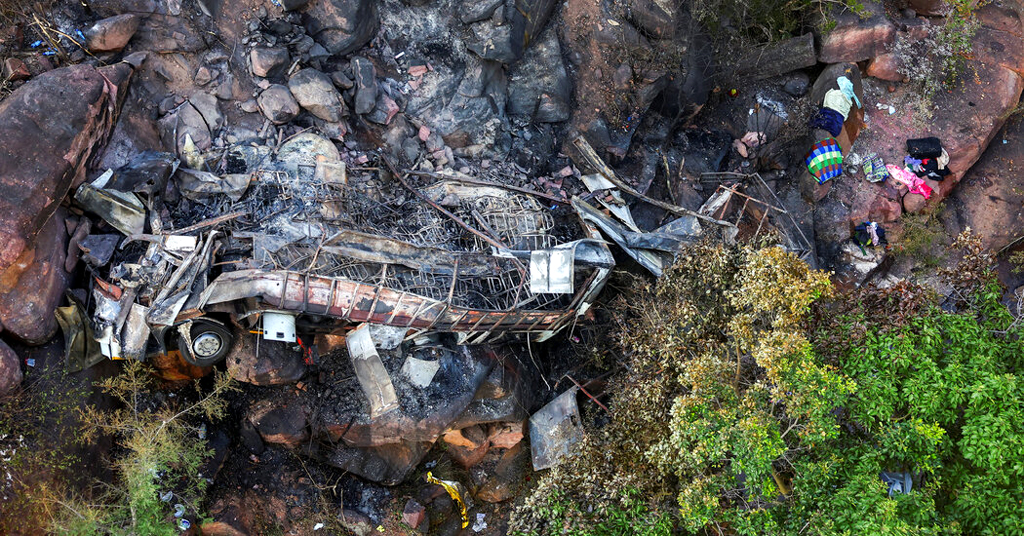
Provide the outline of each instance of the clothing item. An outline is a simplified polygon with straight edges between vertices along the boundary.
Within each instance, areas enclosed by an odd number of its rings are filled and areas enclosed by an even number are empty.
[[[919,178],[911,172],[890,164],[885,166],[893,179],[907,187],[910,193],[920,194],[926,199],[930,198],[932,192],[931,187],[926,184],[923,179]]]
[[[875,153],[870,153],[863,157],[863,170],[868,181],[873,182],[881,182],[888,178],[889,174],[885,166],[883,159]]]
[[[930,158],[939,158],[942,154],[943,150],[939,139],[935,137],[927,137],[929,138],[911,139],[906,140],[907,150],[909,155],[917,159]]]
[[[945,169],[948,165],[950,160],[950,156],[946,150],[942,148],[942,154],[937,158],[937,162],[940,169]]]
[[[868,246],[872,247],[888,245],[885,230],[875,222],[864,222],[855,226],[853,237],[854,243],[861,247]]]
[[[840,90],[860,108],[864,108],[861,103],[854,90],[853,84],[846,76],[841,76],[836,80]]]
[[[843,173],[842,164],[843,158],[841,149],[835,138],[827,138],[814,144],[806,156],[805,159],[809,172],[816,178],[820,185],[830,179],[838,177]]]
[[[811,119],[809,123],[810,127],[828,131],[833,136],[839,136],[842,130],[844,119],[841,113],[833,109],[825,107],[820,109]]]
[[[844,122],[849,114],[852,104],[851,100],[841,91],[836,89],[827,90],[823,100],[823,107],[832,109],[840,113]]]

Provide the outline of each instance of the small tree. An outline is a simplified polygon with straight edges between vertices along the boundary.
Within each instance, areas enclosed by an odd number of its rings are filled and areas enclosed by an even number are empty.
[[[103,485],[99,496],[87,501],[80,498],[60,498],[54,500],[52,531],[63,534],[84,534],[89,533],[171,535],[179,533],[171,504],[182,504],[188,512],[197,512],[206,482],[198,470],[210,453],[190,422],[201,417],[212,421],[222,417],[226,408],[225,393],[235,389],[226,373],[215,373],[213,386],[204,394],[195,383],[197,397],[188,403],[180,397],[158,402],[150,390],[152,378],[145,364],[127,360],[121,374],[102,381],[102,388],[122,405],[116,409],[86,408],[82,416],[84,440],[91,440],[102,434],[114,435],[121,450],[114,456],[113,465],[118,477],[114,484]],[[161,501],[161,495],[171,491],[174,501]]]

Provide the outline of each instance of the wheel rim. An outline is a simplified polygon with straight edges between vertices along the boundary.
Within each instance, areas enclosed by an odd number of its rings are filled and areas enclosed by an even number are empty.
[[[203,358],[209,358],[217,354],[223,346],[223,341],[217,334],[210,332],[205,332],[195,338],[192,344],[193,353],[196,357]]]

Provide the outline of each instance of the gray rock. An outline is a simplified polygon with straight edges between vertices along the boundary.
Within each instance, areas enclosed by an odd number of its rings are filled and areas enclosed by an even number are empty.
[[[216,96],[209,93],[201,92],[196,92],[189,97],[188,100],[201,116],[203,120],[210,130],[211,136],[215,136],[217,132],[224,126],[224,118],[219,109],[219,104]]]
[[[498,7],[504,5],[504,0],[465,0],[462,4],[460,14],[461,21],[467,24],[484,20],[490,18],[494,13]]]
[[[118,51],[124,48],[137,31],[140,21],[135,14],[123,14],[98,21],[85,32],[86,46],[91,52],[99,52]]]
[[[259,105],[255,99],[250,99],[239,104],[240,109],[245,112],[250,113],[254,113],[259,111]]]
[[[474,37],[467,42],[467,48],[482,58],[508,64],[514,62],[518,57],[513,49],[511,37],[511,25],[496,25],[489,21],[476,23],[471,25]]]
[[[300,110],[299,105],[287,87],[279,84],[274,84],[260,94],[257,100],[261,110],[266,117],[276,124],[282,124],[288,122],[299,114]]]
[[[307,68],[299,71],[289,79],[288,86],[292,94],[301,107],[305,109],[315,116],[329,122],[338,122],[345,113],[344,103],[328,76],[321,72],[311,68]]]
[[[308,4],[310,0],[280,0],[282,6],[286,11],[290,11],[297,10],[303,7]]]
[[[528,50],[521,62],[515,65],[511,73],[509,85],[509,114],[527,116],[538,122],[558,122],[567,120],[570,115],[569,103],[572,89],[570,80],[563,62],[557,35],[552,29],[544,33],[541,41]]]
[[[0,397],[1,397],[11,392],[19,386],[23,379],[23,375],[20,366],[20,360],[16,353],[4,342],[0,340]]]
[[[372,63],[368,59],[361,57],[354,57],[351,62],[352,70],[355,80],[356,91],[354,108],[356,114],[366,114],[372,111],[376,105],[377,90],[377,86],[375,78],[375,69]]]
[[[627,19],[650,36],[657,39],[669,39],[675,36],[677,25],[677,16],[681,8],[677,4],[655,0],[632,0],[627,15]]]
[[[261,48],[253,48],[250,54],[250,62],[253,75],[261,77],[271,78],[281,76],[288,65],[290,61],[288,50],[282,47],[268,48]]]
[[[331,76],[332,82],[338,87],[342,89],[350,89],[354,86],[354,82],[342,71],[335,71]]]
[[[800,97],[806,94],[810,85],[808,74],[801,72],[795,74],[786,81],[783,87],[784,91],[794,97]]]
[[[375,0],[320,0],[307,8],[303,15],[303,23],[311,36],[332,54],[343,55],[356,51],[371,39],[379,27],[379,18]]]
[[[197,148],[201,151],[208,149],[212,146],[212,138],[210,130],[204,117],[191,102],[185,101],[176,111],[161,118],[158,124],[165,149],[180,154],[185,142],[186,135],[192,139]]]

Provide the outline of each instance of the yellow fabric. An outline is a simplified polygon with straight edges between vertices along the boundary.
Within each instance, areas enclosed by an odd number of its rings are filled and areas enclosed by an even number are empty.
[[[438,479],[434,477],[431,472],[427,472],[426,478],[429,483],[442,486],[449,495],[459,506],[462,519],[462,528],[465,529],[468,525],[468,515],[466,507],[457,488],[453,482]]]
[[[840,113],[845,121],[849,113],[852,106],[852,102],[841,90],[835,89],[831,89],[824,95],[823,106],[834,110]]]

